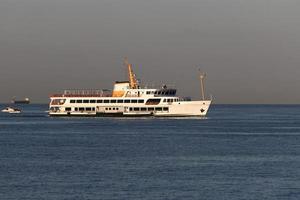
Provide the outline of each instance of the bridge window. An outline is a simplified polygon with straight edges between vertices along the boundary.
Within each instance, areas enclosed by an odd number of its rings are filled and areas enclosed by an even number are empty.
[[[104,100],[104,103],[109,103],[109,100]]]
[[[137,103],[137,100],[131,100],[131,103]]]
[[[53,101],[52,99],[51,105],[63,105],[65,103],[66,99],[54,99]]]
[[[146,101],[146,105],[158,105],[160,103],[161,99],[149,99]]]
[[[96,103],[96,100],[90,100],[90,103]]]
[[[121,99],[117,100],[117,103],[123,103],[123,101],[124,100]]]
[[[97,100],[97,103],[103,103],[103,100]]]
[[[144,103],[144,100],[138,100],[138,103]]]
[[[83,103],[89,103],[89,100],[83,100]]]
[[[70,103],[75,103],[77,101],[74,100],[70,100]]]
[[[111,103],[116,103],[116,100],[111,100]]]
[[[130,103],[130,100],[129,99],[125,99],[124,102],[125,103]]]

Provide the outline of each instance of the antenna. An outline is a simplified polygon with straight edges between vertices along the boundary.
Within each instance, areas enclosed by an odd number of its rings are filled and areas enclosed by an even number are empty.
[[[204,101],[205,99],[204,82],[204,80],[206,76],[206,73],[202,72],[199,68],[200,85],[201,89],[202,100]]]

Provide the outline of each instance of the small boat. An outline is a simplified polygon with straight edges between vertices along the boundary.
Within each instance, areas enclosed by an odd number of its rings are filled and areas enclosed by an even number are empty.
[[[7,107],[0,112],[3,112],[7,113],[16,114],[21,113],[21,110],[16,108],[8,107]]]
[[[30,99],[28,98],[23,99],[25,100],[16,100],[15,96],[11,101],[12,104],[30,104]]]

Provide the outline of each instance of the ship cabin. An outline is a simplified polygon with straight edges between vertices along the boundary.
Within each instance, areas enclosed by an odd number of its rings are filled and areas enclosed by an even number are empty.
[[[151,97],[170,96],[175,96],[176,94],[176,89],[169,88],[165,85],[161,86],[163,87],[159,89],[149,89],[146,87],[142,87],[144,88],[139,87],[135,89],[130,88],[130,83],[127,81],[124,81],[120,82],[115,82],[113,91],[112,93],[112,97]]]

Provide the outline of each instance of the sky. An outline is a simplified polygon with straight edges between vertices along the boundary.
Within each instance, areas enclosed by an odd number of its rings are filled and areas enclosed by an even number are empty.
[[[122,64],[125,56],[129,59],[138,77],[146,84],[170,84],[176,86],[179,95],[200,98],[200,88],[198,74],[199,68],[207,74],[205,84],[207,95],[212,95],[215,103],[226,104],[300,104],[300,0],[150,0],[7,0],[0,0],[0,102],[8,102],[14,95],[19,98],[30,97],[34,103],[47,103],[50,94],[58,93],[65,89],[92,89],[112,88],[114,81],[126,79],[126,72]]]

